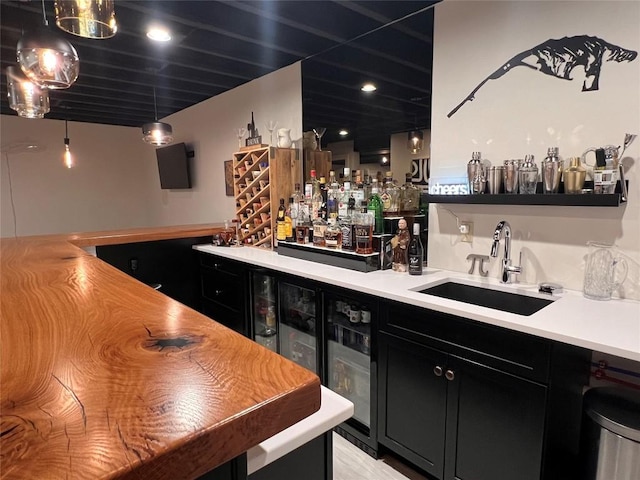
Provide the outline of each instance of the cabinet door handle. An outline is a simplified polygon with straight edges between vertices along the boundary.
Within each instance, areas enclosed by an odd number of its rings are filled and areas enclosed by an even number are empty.
[[[442,376],[443,372],[443,371],[442,367],[437,365],[438,366],[435,366],[433,370],[434,374],[438,377]]]
[[[447,370],[445,373],[445,378],[450,381],[454,380],[455,376],[455,374],[453,370]]]

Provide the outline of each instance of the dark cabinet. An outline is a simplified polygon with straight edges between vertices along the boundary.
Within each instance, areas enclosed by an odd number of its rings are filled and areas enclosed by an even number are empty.
[[[199,281],[197,255],[193,249],[193,245],[211,242],[211,236],[204,237],[193,237],[110,245],[96,246],[96,253],[97,257],[136,279],[156,289],[175,300],[194,309],[198,309],[200,304],[200,296],[198,292]]]
[[[379,341],[380,394],[379,398],[380,414],[380,442],[432,475],[442,479],[444,468],[444,447],[448,384],[442,376],[442,370],[439,375],[433,374],[436,368],[443,369],[446,365],[446,354],[430,348],[386,334],[380,333]]]
[[[250,335],[249,331],[246,312],[247,290],[246,285],[247,281],[246,268],[242,263],[209,254],[200,254],[200,268],[201,290],[202,313],[222,324],[246,336]]]
[[[508,479],[529,480],[573,478],[577,457],[581,387],[586,383],[588,374],[588,352],[568,346],[553,346],[552,342],[437,312],[389,303],[384,306],[379,337],[379,442],[438,479],[451,480],[485,480]],[[551,419],[563,411],[563,426]],[[554,371],[557,363],[562,373]]]
[[[545,386],[475,363],[452,357],[448,360],[444,377],[448,384],[447,401],[447,418],[444,479],[477,480],[515,479],[522,480],[539,480],[541,476],[547,391]]]

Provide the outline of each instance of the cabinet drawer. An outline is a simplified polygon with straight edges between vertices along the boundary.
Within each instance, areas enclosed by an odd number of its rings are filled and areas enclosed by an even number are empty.
[[[238,262],[209,254],[200,254],[200,266],[235,277],[240,277],[245,268]]]
[[[425,344],[444,349],[461,357],[536,381],[546,382],[548,377],[551,348],[550,341],[525,334],[508,330],[452,315],[397,303],[385,302],[381,319],[381,330]]]
[[[210,300],[220,303],[233,310],[239,311],[243,309],[244,300],[243,293],[244,292],[242,282],[239,277],[222,274],[220,272],[201,267],[201,282],[202,296]]]

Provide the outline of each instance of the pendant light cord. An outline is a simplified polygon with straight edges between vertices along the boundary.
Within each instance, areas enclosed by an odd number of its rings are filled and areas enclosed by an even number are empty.
[[[153,90],[154,106],[155,120],[157,123],[158,119],[157,109],[156,96],[156,90],[154,85],[153,87]]]
[[[44,0],[42,0],[42,4],[43,20],[45,26],[48,26],[48,22],[46,17],[45,4]]]

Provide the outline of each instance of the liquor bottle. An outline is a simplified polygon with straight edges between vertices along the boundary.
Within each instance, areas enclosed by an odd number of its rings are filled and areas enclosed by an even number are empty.
[[[285,213],[285,223],[286,237],[286,241],[295,241],[294,232],[295,226],[295,222],[293,214],[293,210],[294,201],[293,197],[290,197],[288,206]]]
[[[269,306],[267,312],[265,316],[265,327],[264,336],[270,336],[276,334],[276,321],[275,306]]]
[[[328,190],[327,188],[327,219],[332,218],[336,218],[338,215],[338,208],[339,188],[340,190],[339,184],[335,176],[334,170],[330,171]]]
[[[412,173],[406,173],[405,178],[405,184],[401,188],[401,202],[400,213],[404,213],[410,215],[414,215],[418,213],[418,211],[420,200],[420,189],[412,183]]]
[[[399,214],[399,200],[400,190],[393,180],[393,173],[390,171],[385,173],[385,182],[381,198],[383,206],[383,216],[395,216]]]
[[[319,184],[320,191],[322,198],[322,202],[319,215],[326,221],[328,217],[327,212],[327,192],[328,190],[325,177],[320,177]]]
[[[276,241],[286,241],[286,223],[285,219],[286,215],[286,210],[284,202],[285,202],[284,198],[281,198],[277,214],[276,225]]]
[[[351,182],[346,179],[340,189],[338,201],[338,217],[342,218],[348,216],[349,200],[351,196]]]
[[[299,213],[296,228],[295,230],[296,234],[296,242],[301,244],[305,244],[309,243],[309,237],[310,223],[308,215],[305,208],[299,208]]]
[[[327,222],[320,216],[313,220],[313,245],[318,246],[325,247],[325,233],[327,226]]]
[[[325,231],[325,247],[332,249],[341,249],[342,245],[342,232],[341,228],[337,224],[336,217],[329,217],[328,225]]]
[[[311,199],[311,220],[313,221],[320,216],[320,211],[322,204],[322,195],[320,189],[320,184],[316,177],[316,171],[311,169],[312,196]]]
[[[423,255],[423,248],[420,236],[420,223],[413,223],[413,235],[408,247],[408,273],[411,275],[422,275]]]
[[[355,185],[352,190],[352,194],[355,200],[357,206],[359,206],[363,200],[366,200],[363,180],[359,170],[357,169],[355,179]]]
[[[355,250],[355,240],[353,234],[354,224],[352,216],[347,214],[339,217],[339,224],[342,231],[342,250],[353,251]]]
[[[355,251],[360,254],[368,254],[373,253],[372,235],[373,231],[373,227],[375,220],[374,215],[368,211],[367,201],[362,200],[361,205],[360,212],[355,215],[354,237],[356,246]]]
[[[299,210],[301,203],[304,204],[304,196],[302,193],[300,183],[296,183],[294,192],[292,196],[293,200],[292,209],[291,214],[295,224],[297,222],[299,215]]]
[[[374,234],[382,234],[384,229],[383,208],[382,201],[379,194],[378,183],[377,179],[373,178],[372,181],[371,190],[371,194],[369,197],[367,207],[369,211],[373,214],[375,223],[374,226]]]

